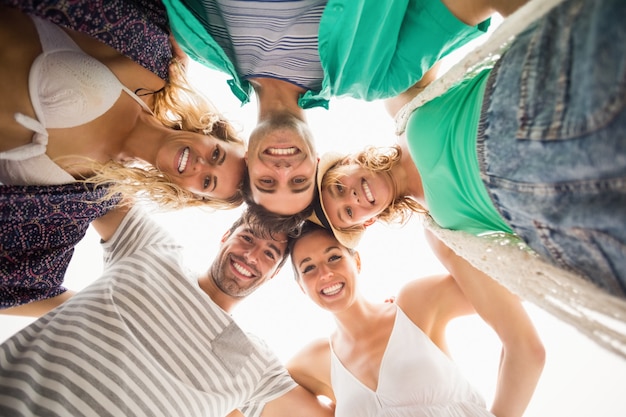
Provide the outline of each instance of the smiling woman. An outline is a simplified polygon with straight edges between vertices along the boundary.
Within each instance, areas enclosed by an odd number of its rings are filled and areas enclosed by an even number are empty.
[[[147,194],[163,205],[179,207],[185,204],[210,205],[216,208],[233,208],[242,202],[239,187],[244,171],[244,145],[231,126],[208,101],[187,87],[181,68],[175,61],[170,70],[170,79],[167,83],[151,71],[132,61],[110,47],[84,34],[61,28],[43,19],[26,15],[16,9],[0,6],[0,52],[4,58],[0,64],[0,92],[6,99],[0,105],[0,119],[3,129],[0,139],[0,182],[9,185],[52,185],[84,180],[98,184],[114,182],[109,193]]]

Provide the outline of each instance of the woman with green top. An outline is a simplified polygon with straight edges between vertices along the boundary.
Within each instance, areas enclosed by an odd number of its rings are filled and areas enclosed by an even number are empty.
[[[544,259],[565,270],[579,274],[610,294],[626,297],[626,96],[626,31],[621,20],[626,14],[626,4],[617,0],[568,0],[520,34],[491,70],[483,70],[414,111],[408,122],[406,134],[397,146],[386,150],[371,148],[352,156],[325,155],[320,162],[318,178],[321,202],[316,212],[319,221],[334,230],[349,247],[366,225],[378,219],[387,221],[405,216],[411,211],[425,209],[442,228],[465,231],[475,235],[493,232],[515,233]]]

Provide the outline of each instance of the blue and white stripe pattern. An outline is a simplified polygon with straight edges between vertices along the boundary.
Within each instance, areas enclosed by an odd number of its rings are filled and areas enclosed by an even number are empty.
[[[277,359],[265,345],[243,333],[229,315],[221,309],[194,283],[185,278],[179,259],[179,248],[164,231],[134,208],[110,241],[104,244],[106,264],[104,275],[63,305],[15,335],[0,346],[0,416],[150,416],[223,416],[238,407],[246,416],[260,416],[264,404],[292,389],[296,385]]]
[[[238,74],[244,78],[259,77],[270,77],[288,81],[308,90],[318,91],[321,87],[323,76],[318,50],[318,33],[319,25],[327,0],[275,1],[221,0],[203,0],[204,10],[209,33],[224,50],[236,67]]]

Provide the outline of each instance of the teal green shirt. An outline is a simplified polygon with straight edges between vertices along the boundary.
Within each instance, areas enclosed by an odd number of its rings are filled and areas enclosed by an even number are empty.
[[[476,234],[487,232],[513,232],[494,207],[481,179],[477,156],[476,144],[478,123],[480,116],[485,86],[490,70],[484,70],[476,76],[466,80],[451,88],[441,96],[417,108],[410,117],[405,131],[411,155],[422,178],[426,204],[431,216],[441,227]]]
[[[299,104],[304,109],[319,106],[327,108],[330,98],[336,96],[346,96],[370,101],[396,96],[416,83],[429,68],[440,59],[486,31],[491,21],[486,21],[475,27],[468,26],[456,19],[439,0],[330,0],[324,10],[319,29],[319,52],[324,75],[321,91],[308,91],[300,97]],[[202,1],[196,0],[163,0],[168,12],[171,30],[180,46],[191,58],[207,67],[228,74],[233,78],[228,82],[233,93],[243,104],[247,103],[252,90],[250,84],[238,74],[235,66],[205,28],[208,23],[202,19],[203,13]]]

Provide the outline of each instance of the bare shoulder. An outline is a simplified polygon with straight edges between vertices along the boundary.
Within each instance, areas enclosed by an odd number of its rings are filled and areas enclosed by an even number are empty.
[[[318,364],[326,363],[330,364],[330,348],[329,339],[325,338],[321,338],[311,342],[295,354],[287,363],[287,368],[291,370],[293,368],[312,368]]]
[[[447,273],[419,278],[408,283],[400,291],[396,301],[398,305],[409,318],[428,335],[432,337],[444,331],[450,320],[462,315],[471,314],[475,312],[453,277]]]
[[[303,348],[287,362],[286,366],[293,379],[299,384],[316,395],[323,395],[334,401],[334,392],[333,394],[330,378],[330,346],[328,338],[316,340],[310,343]]]

